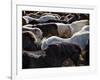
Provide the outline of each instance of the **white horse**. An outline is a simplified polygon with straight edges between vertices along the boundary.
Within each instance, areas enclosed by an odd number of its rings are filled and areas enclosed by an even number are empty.
[[[42,16],[37,20],[40,22],[45,22],[49,20],[60,20],[60,18],[51,14],[49,14],[47,15]]]
[[[36,37],[38,43],[39,42],[40,42],[43,37],[43,31],[42,33],[41,29],[37,28],[38,27],[31,28],[32,25],[25,25],[24,27],[23,25],[23,29],[22,27],[23,31],[32,31]],[[29,26],[30,26],[30,27],[29,28]]]
[[[72,22],[70,26],[73,28],[73,34],[81,30],[84,26],[89,25],[89,21],[87,20],[81,20],[77,21],[74,21],[73,24]]]
[[[41,49],[43,50],[47,49],[49,45],[61,43],[63,42],[68,43],[72,43],[80,46],[80,47],[83,51],[85,47],[86,46],[89,39],[89,32],[87,31],[85,32],[80,32],[80,34],[78,33],[77,35],[77,33],[70,38],[68,38],[66,39],[55,36],[50,37],[47,39],[43,39],[42,42]]]
[[[75,33],[74,34],[73,36],[80,34],[80,33],[89,32],[89,25],[84,25],[86,26],[83,26],[81,30]]]

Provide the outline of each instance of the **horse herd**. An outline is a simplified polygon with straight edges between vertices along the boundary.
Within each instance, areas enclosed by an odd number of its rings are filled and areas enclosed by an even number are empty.
[[[69,13],[63,14],[64,15],[60,14],[47,12],[31,12],[27,13],[27,11],[23,11],[22,20],[22,67],[23,69],[34,68],[40,68],[57,67],[75,66],[85,66],[89,65],[89,26],[89,15],[87,14]]]

